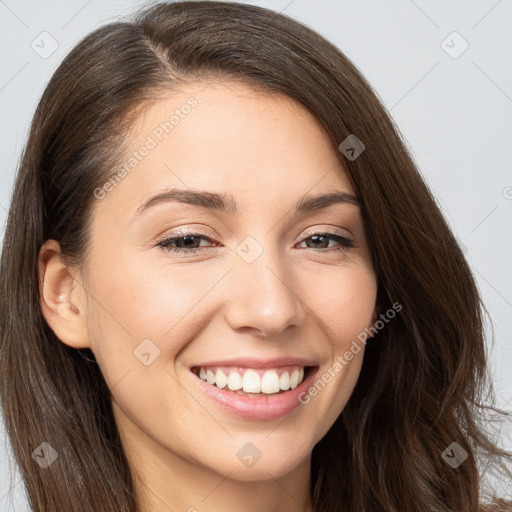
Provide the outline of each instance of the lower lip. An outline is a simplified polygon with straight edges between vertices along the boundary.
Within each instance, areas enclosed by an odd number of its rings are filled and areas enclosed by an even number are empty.
[[[199,376],[192,372],[199,386],[212,401],[224,411],[241,418],[249,420],[268,420],[277,419],[287,415],[303,404],[299,400],[299,396],[309,388],[314,377],[318,370],[318,367],[310,367],[306,378],[295,388],[273,396],[249,397],[239,394],[235,392],[219,388],[202,380]]]

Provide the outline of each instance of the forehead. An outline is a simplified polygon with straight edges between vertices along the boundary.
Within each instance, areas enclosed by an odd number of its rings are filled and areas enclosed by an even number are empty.
[[[294,202],[306,193],[320,193],[334,188],[355,194],[335,147],[322,126],[308,110],[297,102],[282,94],[261,92],[239,82],[203,82],[185,86],[152,102],[134,122],[127,144],[128,149],[119,165],[122,176],[110,189],[102,206],[121,201],[131,210],[145,198],[157,191],[175,187],[226,193],[239,198],[240,207],[258,202]]]

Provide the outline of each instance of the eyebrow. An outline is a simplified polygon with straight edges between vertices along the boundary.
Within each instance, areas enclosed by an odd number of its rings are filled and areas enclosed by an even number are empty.
[[[233,214],[237,214],[239,210],[236,200],[232,195],[215,193],[203,191],[176,189],[171,189],[156,194],[140,205],[129,221],[133,220],[155,205],[170,202],[174,202],[201,207],[206,209]],[[306,213],[323,209],[335,204],[349,204],[359,206],[359,202],[355,195],[343,191],[334,191],[323,194],[310,196],[305,195],[296,202],[292,208],[295,214]]]

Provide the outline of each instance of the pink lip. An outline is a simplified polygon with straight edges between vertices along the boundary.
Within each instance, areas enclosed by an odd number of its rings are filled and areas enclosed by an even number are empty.
[[[214,385],[209,384],[193,373],[195,380],[208,397],[223,411],[241,418],[253,421],[258,419],[262,421],[276,419],[285,416],[303,404],[299,400],[299,396],[310,387],[317,372],[319,367],[308,368],[308,373],[306,377],[295,389],[291,389],[283,393],[271,396],[251,397],[240,395],[235,392],[228,390],[219,388]],[[242,360],[231,360],[229,361],[221,361],[222,365],[227,362],[232,363],[238,363]],[[298,359],[293,359],[295,365],[303,363],[297,363]],[[249,360],[245,359],[243,363],[247,364]],[[277,360],[273,360],[272,365],[275,365]],[[283,365],[282,359],[279,364]]]
[[[318,362],[308,359],[293,357],[282,357],[264,360],[262,359],[251,357],[239,357],[230,359],[209,361],[195,364],[193,367],[206,367],[231,366],[235,366],[253,368],[275,368],[285,366],[317,366]]]

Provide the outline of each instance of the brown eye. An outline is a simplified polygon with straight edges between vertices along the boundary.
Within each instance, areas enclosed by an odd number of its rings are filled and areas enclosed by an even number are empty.
[[[200,240],[212,241],[207,237],[198,233],[188,233],[181,236],[173,237],[168,237],[160,241],[157,245],[167,252],[188,253],[195,253],[207,249],[204,247],[199,247]]]
[[[317,249],[324,249],[329,247],[329,243],[334,240],[340,245],[333,250],[344,250],[355,247],[353,241],[343,236],[337,234],[329,233],[319,233],[311,236],[305,239],[304,238],[304,242],[311,241],[311,245],[308,245],[308,248]]]

